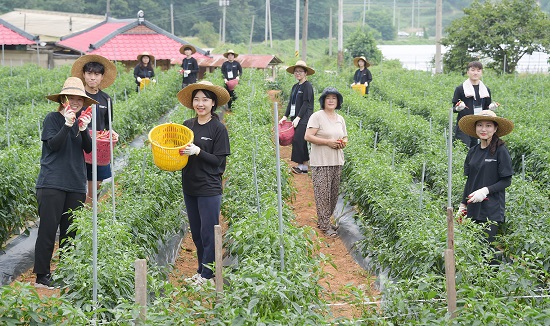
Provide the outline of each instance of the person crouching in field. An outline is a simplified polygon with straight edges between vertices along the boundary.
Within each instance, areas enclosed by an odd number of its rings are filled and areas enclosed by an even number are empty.
[[[499,117],[491,110],[483,110],[476,114],[463,117],[459,122],[459,127],[466,135],[480,139],[480,143],[469,149],[464,164],[464,174],[467,178],[461,202],[459,208],[459,213],[470,218],[476,223],[484,225],[488,243],[493,244],[499,227],[505,220],[505,189],[511,185],[513,172],[510,154],[501,137],[510,133],[514,127],[512,121]]]
[[[343,97],[337,89],[333,87],[326,87],[319,98],[321,110],[313,113],[309,119],[304,139],[311,143],[310,163],[312,180],[318,220],[318,227],[327,237],[336,237],[336,227],[332,225],[330,219],[335,209],[338,197],[342,167],[344,163],[344,157],[343,148],[346,147],[348,139],[346,126],[344,118],[335,111],[341,108],[343,101]]]

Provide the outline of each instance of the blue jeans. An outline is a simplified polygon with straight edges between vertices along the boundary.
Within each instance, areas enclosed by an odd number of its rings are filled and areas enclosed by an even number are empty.
[[[215,260],[215,243],[214,226],[219,224],[219,216],[220,212],[222,195],[201,197],[184,194],[184,199],[186,207],[193,241],[197,250],[198,266],[197,273],[203,277],[208,279],[213,278],[213,271],[204,265],[213,263]]]

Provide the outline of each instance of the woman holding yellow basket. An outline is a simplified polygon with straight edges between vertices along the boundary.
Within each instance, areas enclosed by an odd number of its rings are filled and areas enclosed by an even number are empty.
[[[222,178],[226,165],[226,158],[230,153],[230,144],[227,130],[215,112],[216,108],[227,103],[231,97],[224,87],[214,85],[207,81],[202,81],[187,86],[178,92],[177,99],[186,107],[194,110],[197,115],[193,118],[185,121],[184,125],[193,131],[194,137],[194,142],[181,149],[179,154],[189,156],[187,165],[182,169],[182,188],[193,241],[197,249],[198,266],[196,274],[187,280],[197,285],[203,285],[213,278],[213,272],[208,265],[214,263],[215,255],[214,226],[219,224],[222,195]]]
[[[372,82],[372,74],[368,68],[370,64],[364,56],[354,58],[353,62],[355,66],[359,68],[356,71],[354,75],[354,82],[351,84],[352,88],[357,85],[364,85],[366,91],[362,94],[369,94],[370,83]]]

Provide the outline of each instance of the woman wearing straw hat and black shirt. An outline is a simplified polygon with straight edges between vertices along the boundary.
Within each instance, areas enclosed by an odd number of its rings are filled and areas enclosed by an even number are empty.
[[[371,65],[364,56],[361,56],[354,58],[353,62],[355,66],[359,68],[356,71],[354,75],[354,81],[351,86],[363,84],[366,86],[366,94],[369,94],[369,90],[372,79],[372,75],[369,69],[366,69]]]
[[[143,53],[137,56],[138,63],[134,69],[134,76],[136,80],[137,87],[136,88],[136,92],[140,92],[140,84],[144,78],[148,78],[152,83],[157,82],[153,78],[155,75],[153,66],[152,61],[154,63],[155,57],[147,52],[143,52]]]
[[[293,173],[300,174],[308,174],[308,168],[307,163],[309,160],[309,155],[307,143],[304,139],[307,125],[309,118],[313,112],[314,102],[314,93],[312,85],[307,79],[307,75],[312,75],[316,72],[303,61],[299,60],[296,64],[287,68],[286,71],[294,75],[298,82],[292,87],[285,114],[279,122],[279,124],[288,119],[292,120],[295,131],[292,144],[291,160],[299,165],[292,168]]]
[[[183,75],[182,88],[183,88],[190,84],[196,83],[197,79],[197,75],[199,68],[197,61],[192,55],[192,54],[196,53],[196,48],[188,44],[186,44],[179,48],[180,53],[186,55],[182,62],[180,73]]]
[[[338,197],[341,173],[344,162],[344,156],[343,149],[347,144],[348,139],[346,126],[344,118],[335,112],[341,108],[343,102],[343,98],[340,92],[334,87],[327,87],[323,91],[319,99],[321,110],[312,114],[307,125],[307,129],[305,135],[305,140],[311,143],[310,165],[318,220],[317,224],[320,230],[328,237],[336,237],[335,227],[331,225],[330,219],[335,209]]]
[[[42,142],[42,152],[40,162],[40,170],[36,184],[36,191],[40,221],[35,247],[35,259],[33,272],[36,276],[35,287],[52,287],[50,268],[58,226],[60,230],[59,247],[65,247],[67,238],[74,238],[75,231],[68,232],[72,217],[72,211],[81,208],[86,198],[86,171],[83,150],[88,153],[92,151],[92,141],[90,135],[87,131],[87,127],[91,120],[91,114],[83,114],[77,118],[77,113],[84,106],[88,106],[96,102],[85,94],[84,87],[80,79],[70,76],[65,82],[60,93],[47,96],[50,100],[59,103],[57,110],[47,114],[44,120],[41,138]]]
[[[116,66],[109,60],[102,56],[89,54],[81,57],[74,62],[71,71],[72,76],[80,78],[84,84],[86,95],[98,102],[96,113],[96,131],[110,130],[109,117],[109,106],[111,109],[111,122],[113,117],[112,101],[109,95],[102,90],[113,84],[116,78],[117,74]],[[97,188],[98,190],[103,180],[110,178],[112,175],[110,164],[105,166],[97,166]],[[92,203],[92,191],[93,187],[92,164],[86,163],[88,184],[88,195],[86,198],[86,203]],[[93,126],[90,124],[88,130]]]
[[[500,137],[509,134],[514,126],[511,120],[499,117],[491,110],[482,110],[477,114],[464,116],[459,121],[459,128],[469,136],[479,138],[480,143],[470,148],[464,163],[464,174],[467,178],[461,203],[458,210],[462,215],[466,215],[477,223],[496,222],[487,225],[485,230],[488,242],[492,243],[495,239],[499,225],[505,221],[505,189],[511,184],[513,172],[510,154]]]
[[[215,256],[214,226],[219,224],[219,219],[222,197],[222,178],[226,165],[226,158],[230,153],[230,144],[227,130],[215,112],[216,108],[228,102],[230,97],[228,92],[221,86],[214,85],[206,80],[188,86],[178,92],[177,99],[186,107],[192,109],[196,112],[196,117],[185,121],[184,124],[194,132],[194,142],[180,151],[180,155],[189,155],[188,162],[182,171],[182,188],[193,241],[197,249],[198,266],[196,275],[187,280],[201,286],[213,277],[213,272],[207,265],[214,262]]]
[[[235,61],[238,56],[239,55],[232,50],[228,50],[223,56],[228,59],[222,64],[221,69],[224,80],[226,90],[227,90],[230,95],[230,99],[228,103],[227,102],[227,107],[229,111],[232,109],[232,105],[233,101],[237,99],[237,97],[234,90],[230,88],[227,84],[230,80],[235,80],[239,81],[242,74],[242,68],[239,62]]]

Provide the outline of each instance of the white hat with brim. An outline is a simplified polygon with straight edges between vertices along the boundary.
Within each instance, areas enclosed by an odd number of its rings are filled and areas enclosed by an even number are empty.
[[[63,103],[67,101],[67,96],[69,95],[76,96],[80,96],[84,98],[84,107],[87,107],[93,104],[98,104],[98,102],[86,95],[85,89],[81,79],[77,77],[68,77],[65,82],[62,89],[59,93],[46,96],[49,100],[60,103]]]
[[[141,58],[144,56],[150,57],[148,58],[151,60],[149,61],[154,62],[155,58],[153,55],[148,52],[144,52],[142,53],[137,56],[137,60],[141,62]]]
[[[363,56],[359,56],[361,57],[357,57],[353,59],[353,62],[356,67],[359,67],[359,63],[358,65],[359,60],[363,60],[365,63],[365,67],[367,67],[371,66],[371,65],[367,59]]]
[[[286,69],[287,72],[291,74],[294,74],[294,71],[296,67],[301,67],[305,69],[306,71],[306,75],[311,75],[315,74],[315,70],[307,66],[306,62],[301,60],[298,60],[296,64],[287,68]]]
[[[227,90],[223,87],[215,85],[208,81],[201,81],[197,83],[190,84],[181,90],[177,94],[177,98],[181,104],[188,108],[193,109],[193,100],[192,95],[194,90],[207,90],[212,92],[217,96],[216,106],[219,107],[225,104],[230,100],[230,96]]]
[[[226,58],[227,58],[229,54],[233,54],[235,59],[236,58],[237,58],[239,54],[234,52],[233,50],[229,50],[222,55]]]
[[[98,62],[104,66],[104,73],[103,78],[99,86],[99,89],[104,89],[112,85],[116,78],[117,74],[117,70],[115,64],[106,58],[102,56],[93,54],[88,54],[82,56],[76,60],[73,64],[71,71],[71,76],[80,78],[85,84],[83,67],[90,62]]]
[[[489,110],[483,110],[478,113],[473,115],[467,115],[461,118],[458,123],[460,130],[472,137],[479,138],[479,137],[476,133],[476,123],[479,121],[493,121],[498,125],[497,130],[495,134],[499,137],[504,136],[508,134],[513,130],[514,126],[513,122],[505,118],[497,117],[493,111]]]
[[[194,54],[196,52],[196,48],[193,46],[189,44],[185,44],[180,47],[179,52],[182,54],[186,54],[184,53],[186,48],[190,49],[191,50],[191,54]]]

